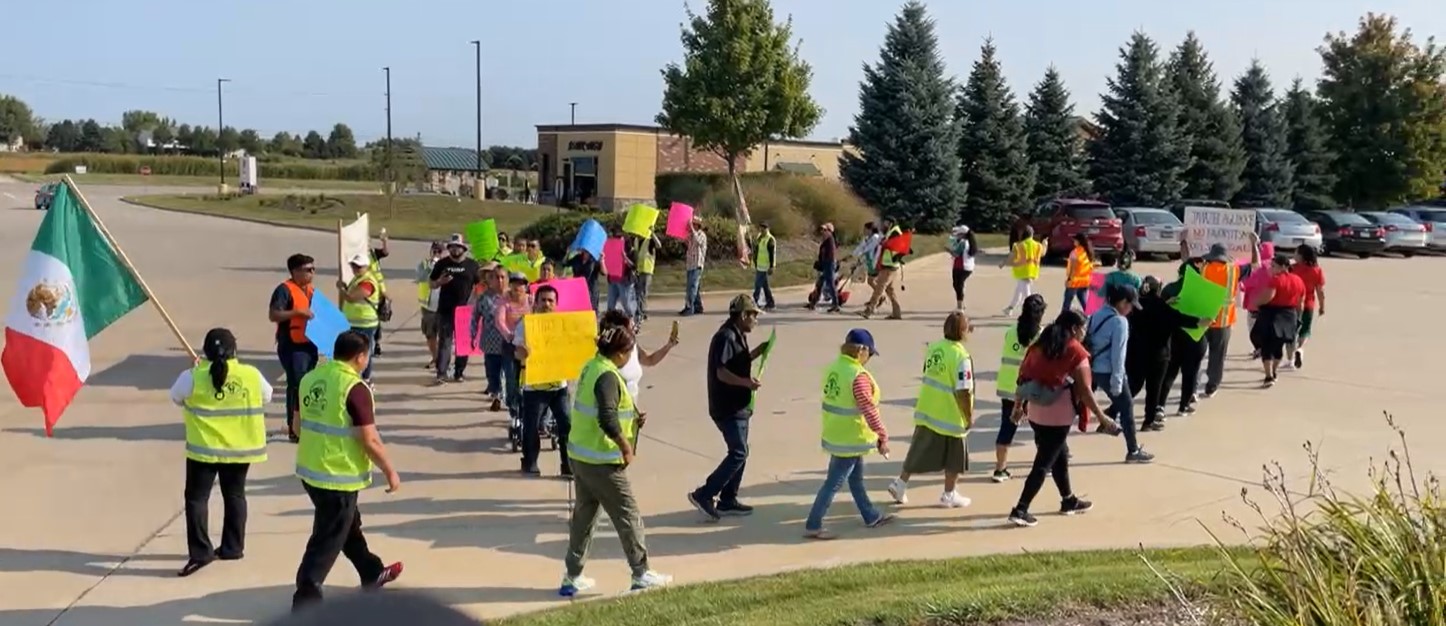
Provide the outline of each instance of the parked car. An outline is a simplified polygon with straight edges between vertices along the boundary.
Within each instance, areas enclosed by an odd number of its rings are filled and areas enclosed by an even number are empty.
[[[1320,226],[1324,240],[1323,249],[1327,253],[1338,252],[1355,254],[1363,259],[1382,252],[1386,249],[1386,230],[1357,214],[1345,211],[1331,210],[1308,212],[1305,217]]]
[[[1278,208],[1257,208],[1256,213],[1256,229],[1261,241],[1268,241],[1274,243],[1278,250],[1293,249],[1303,244],[1310,246],[1318,252],[1324,252],[1324,240],[1321,227],[1295,211]]]
[[[1179,257],[1179,242],[1184,229],[1183,222],[1167,210],[1156,208],[1134,207],[1116,208],[1113,213],[1121,220],[1125,249],[1133,251],[1136,255],[1161,254],[1173,259]]]
[[[1426,250],[1431,240],[1431,234],[1424,225],[1410,217],[1389,212],[1363,212],[1359,214],[1372,223],[1385,229],[1387,251],[1401,254],[1409,257]]]
[[[1031,221],[1036,235],[1044,238],[1047,257],[1056,258],[1066,255],[1074,248],[1073,237],[1079,233],[1085,234],[1095,249],[1101,264],[1112,265],[1124,248],[1124,241],[1120,219],[1114,215],[1109,204],[1101,201],[1077,199],[1052,199],[1037,205],[1032,214]]]
[[[37,189],[34,201],[35,210],[49,210],[58,183],[48,183]]]
[[[1440,207],[1424,205],[1396,208],[1389,212],[1409,217],[1421,223],[1426,229],[1428,233],[1429,247],[1435,250],[1446,250],[1446,207]]]

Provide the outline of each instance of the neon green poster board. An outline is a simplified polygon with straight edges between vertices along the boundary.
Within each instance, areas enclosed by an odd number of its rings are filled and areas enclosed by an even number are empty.
[[[650,236],[660,212],[657,208],[642,204],[635,204],[630,207],[623,226],[623,232],[645,237]]]

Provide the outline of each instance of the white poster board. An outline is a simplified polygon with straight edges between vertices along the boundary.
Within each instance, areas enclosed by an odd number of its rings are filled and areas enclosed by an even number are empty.
[[[341,228],[339,235],[340,265],[340,277],[345,282],[350,282],[353,277],[348,262],[354,255],[361,254],[370,255],[369,219],[367,214],[359,214],[354,222]]]
[[[1184,220],[1190,256],[1204,256],[1214,244],[1224,244],[1231,258],[1238,260],[1249,260],[1252,255],[1252,243],[1250,235],[1255,232],[1256,213],[1252,210],[1244,209],[1229,209],[1198,207],[1185,207]]]
[[[239,184],[244,188],[248,187],[253,189],[257,187],[257,161],[255,156],[245,156],[239,159],[239,164],[240,168],[239,175]]]

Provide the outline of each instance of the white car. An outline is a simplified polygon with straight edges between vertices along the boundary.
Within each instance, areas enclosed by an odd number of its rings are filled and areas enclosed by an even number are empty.
[[[1292,210],[1277,208],[1255,208],[1257,217],[1256,223],[1257,233],[1263,241],[1272,242],[1278,251],[1292,250],[1303,244],[1308,245],[1318,252],[1324,252],[1324,239],[1319,225],[1312,222],[1302,215]]]
[[[1423,224],[1409,217],[1395,213],[1383,211],[1379,212],[1360,212],[1361,216],[1384,229],[1386,234],[1386,251],[1398,253],[1408,257],[1427,249],[1431,241],[1431,234]]]
[[[1402,215],[1418,221],[1427,229],[1430,249],[1441,251],[1446,251],[1446,207],[1438,206],[1410,206],[1393,209],[1389,212]]]
[[[1179,256],[1179,241],[1185,228],[1180,219],[1167,210],[1156,208],[1134,207],[1121,207],[1114,210],[1115,215],[1121,220],[1125,248],[1132,251],[1138,256],[1150,254],[1161,254],[1172,258]]]

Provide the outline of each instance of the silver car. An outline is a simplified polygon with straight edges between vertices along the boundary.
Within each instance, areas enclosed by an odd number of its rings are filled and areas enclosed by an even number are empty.
[[[1173,258],[1179,256],[1179,243],[1185,227],[1180,219],[1167,210],[1155,208],[1133,207],[1115,208],[1115,214],[1121,221],[1125,247],[1138,255],[1161,254]]]
[[[1257,233],[1262,241],[1272,242],[1278,250],[1296,248],[1303,244],[1308,245],[1320,253],[1324,250],[1324,240],[1319,226],[1295,211],[1277,208],[1258,208],[1256,212],[1256,223]]]
[[[1427,229],[1430,248],[1437,251],[1446,250],[1446,207],[1434,206],[1410,206],[1393,209],[1389,212],[1412,218],[1423,225]]]
[[[1386,233],[1386,251],[1398,253],[1408,257],[1427,249],[1431,240],[1431,234],[1423,224],[1409,217],[1395,213],[1383,212],[1361,212],[1360,215],[1374,224],[1384,228]]]

